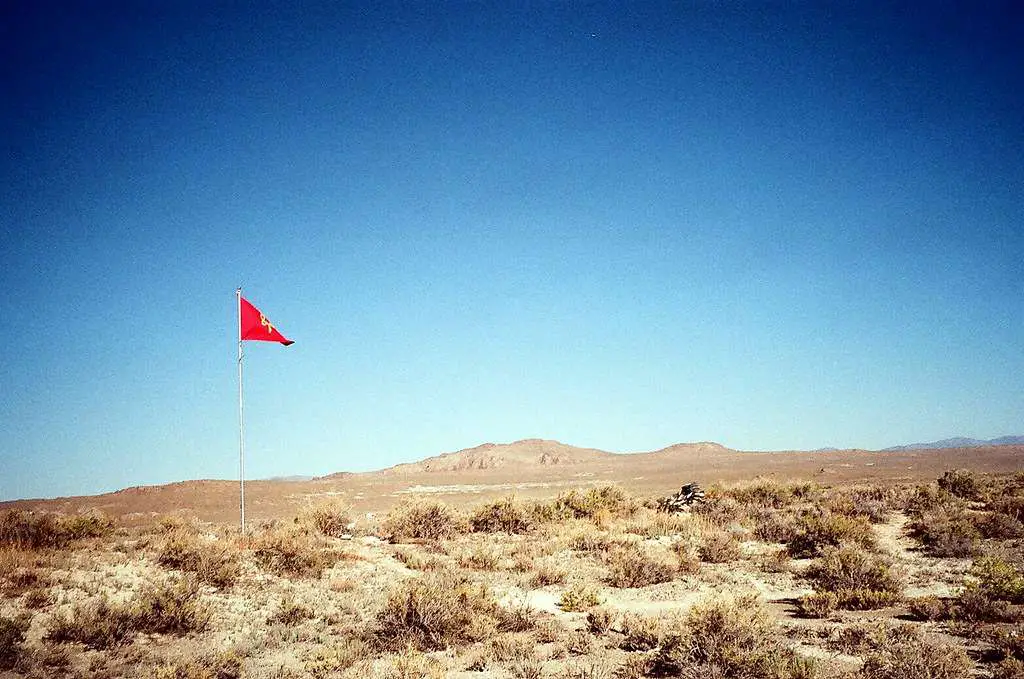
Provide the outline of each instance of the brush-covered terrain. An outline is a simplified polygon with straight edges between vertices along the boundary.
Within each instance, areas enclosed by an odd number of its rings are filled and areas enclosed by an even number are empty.
[[[154,679],[384,677],[634,678],[663,677],[774,679],[845,676],[872,679],[1024,677],[1024,474],[1000,477],[957,470],[927,484],[833,486],[763,480],[707,488],[706,501],[685,514],[659,512],[657,497],[636,497],[613,485],[567,490],[548,498],[506,498],[469,506],[449,506],[431,497],[413,497],[378,515],[365,516],[329,499],[312,503],[295,517],[255,527],[244,537],[234,528],[167,517],[147,526],[125,525],[97,513],[66,515],[11,510],[0,515],[0,677],[150,677]]]

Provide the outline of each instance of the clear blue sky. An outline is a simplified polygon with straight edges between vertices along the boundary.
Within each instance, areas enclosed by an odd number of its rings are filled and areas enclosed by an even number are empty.
[[[614,451],[652,450],[679,441],[712,440],[740,449],[878,447],[963,434],[983,438],[1024,432],[1024,25],[1015,3],[765,3],[699,1],[675,3],[306,3],[8,3],[0,12],[0,329],[6,343],[0,362],[0,498],[89,494],[127,486],[237,475],[235,287],[239,286],[296,345],[246,344],[247,475],[253,477],[373,469],[486,442],[541,437]]]

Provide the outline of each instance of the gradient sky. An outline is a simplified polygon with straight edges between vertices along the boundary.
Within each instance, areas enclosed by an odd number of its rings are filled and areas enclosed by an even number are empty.
[[[752,3],[707,1],[673,3],[265,2],[6,3],[0,13],[0,329],[7,345],[0,357],[0,498],[90,494],[128,486],[237,475],[236,286],[297,344],[246,343],[247,477],[375,469],[485,442],[540,437],[615,451],[643,451],[683,441],[712,440],[739,449],[875,447],[954,436],[1024,435],[1024,22],[1014,3]]]

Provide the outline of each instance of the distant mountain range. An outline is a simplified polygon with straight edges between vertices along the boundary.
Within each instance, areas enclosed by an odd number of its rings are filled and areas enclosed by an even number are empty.
[[[1015,436],[1006,436],[985,440],[962,437],[955,437],[932,442],[915,443],[890,447],[882,451],[898,451],[932,449],[964,448],[1000,445],[1019,445],[1024,444],[1024,436],[1017,435]]]

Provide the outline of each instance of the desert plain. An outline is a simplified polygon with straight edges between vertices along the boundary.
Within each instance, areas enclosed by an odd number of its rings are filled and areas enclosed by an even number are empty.
[[[0,503],[0,677],[314,677],[727,677],[1004,678],[1024,676],[1024,523],[1024,446],[888,451],[749,452],[710,443],[680,444],[653,452],[620,454],[535,439],[482,446],[369,473],[246,483],[247,533],[238,530],[238,481],[189,481],[93,496]],[[689,481],[701,484],[706,498],[685,512],[665,512],[658,501]]]

